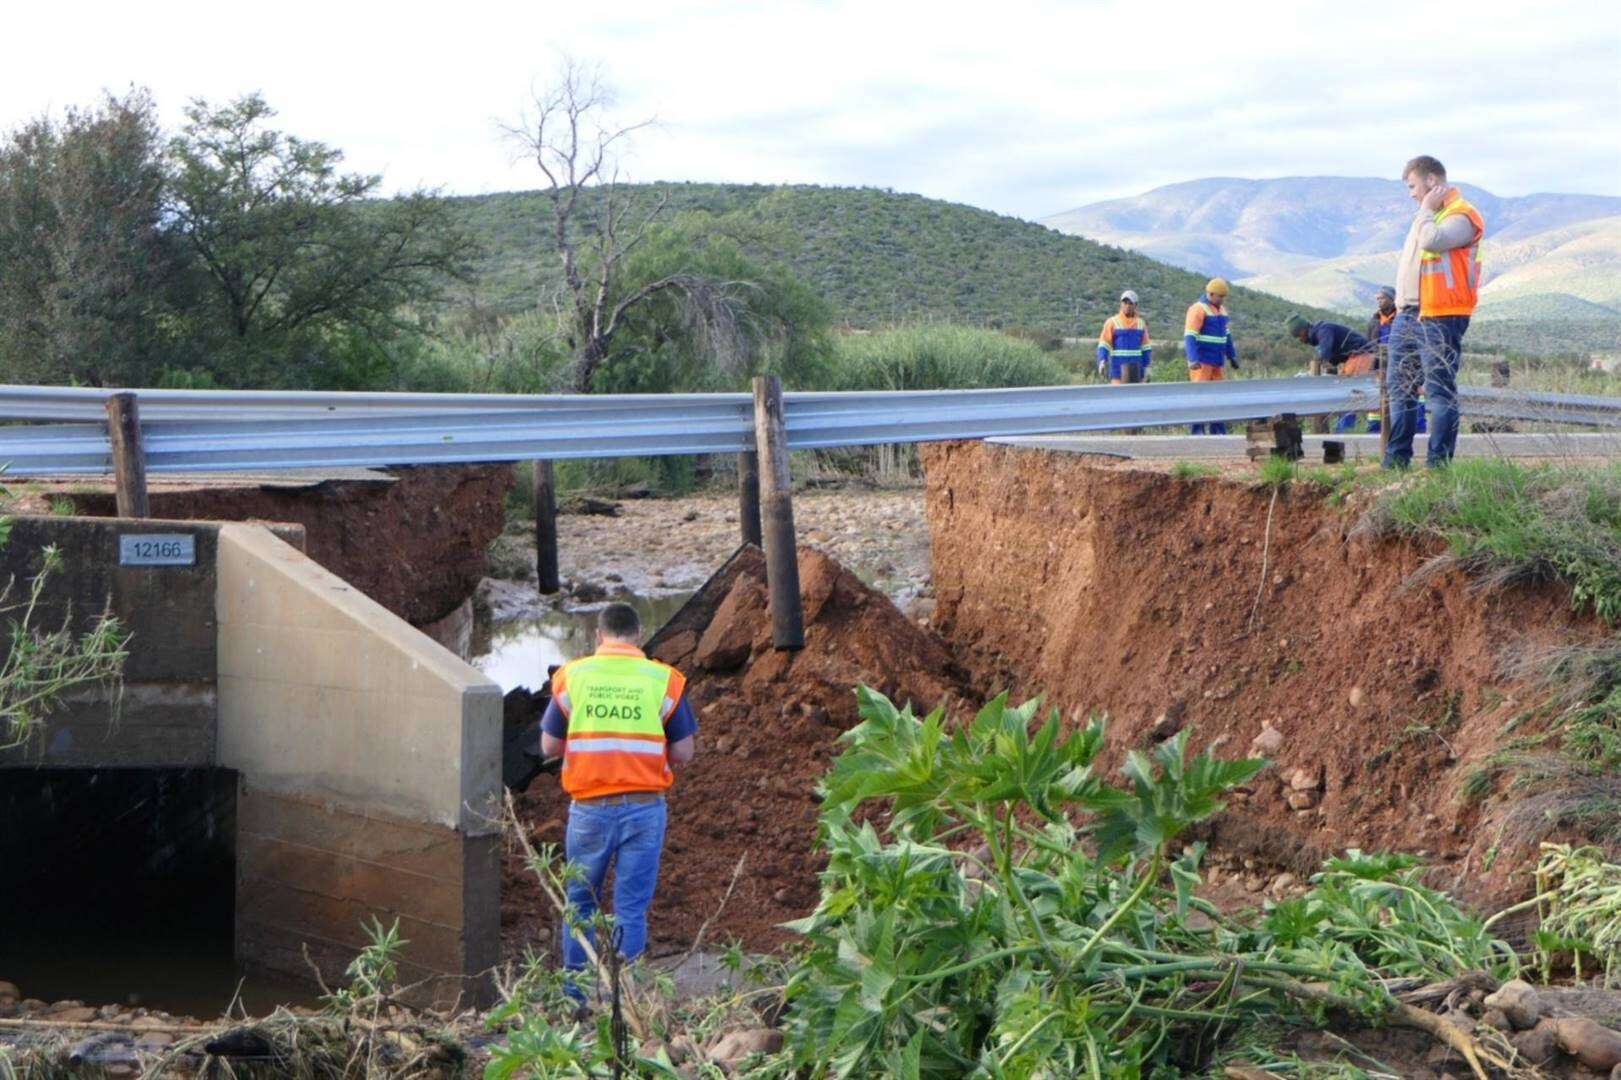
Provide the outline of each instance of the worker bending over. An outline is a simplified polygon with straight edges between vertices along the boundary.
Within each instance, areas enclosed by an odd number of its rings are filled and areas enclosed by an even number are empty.
[[[1224,365],[1229,362],[1235,371],[1241,367],[1233,344],[1226,305],[1230,287],[1224,279],[1217,277],[1208,281],[1204,294],[1187,311],[1183,343],[1191,382],[1222,381]],[[1201,423],[1190,425],[1190,434],[1227,434],[1226,424],[1218,421],[1207,424]]]
[[[1099,376],[1108,377],[1113,385],[1129,384],[1147,381],[1152,352],[1146,321],[1137,315],[1138,297],[1134,291],[1126,290],[1119,298],[1119,312],[1105,320],[1100,334],[1097,354]]]
[[[601,892],[610,864],[614,864],[613,926],[619,953],[628,960],[641,955],[648,941],[647,914],[655,891],[667,820],[664,793],[673,783],[672,765],[684,765],[695,755],[697,722],[684,696],[685,677],[667,665],[647,658],[638,646],[642,630],[637,612],[625,603],[611,603],[601,611],[596,631],[597,652],[561,666],[552,677],[552,700],[542,720],[542,752],[549,757],[562,756],[561,784],[572,799],[565,835],[565,857],[582,871],[566,885],[572,925],[562,939],[565,969],[584,969],[588,958],[575,926],[594,944],[596,938],[589,924],[600,906]]]
[[[1310,322],[1297,313],[1287,317],[1286,327],[1291,336],[1314,349],[1311,374],[1366,374],[1372,370],[1375,358],[1373,348],[1364,336],[1343,325],[1326,321]],[[1334,425],[1335,432],[1340,433],[1355,430],[1357,414],[1347,413],[1339,416]],[[1326,430],[1326,418],[1319,421],[1323,426],[1317,430]]]

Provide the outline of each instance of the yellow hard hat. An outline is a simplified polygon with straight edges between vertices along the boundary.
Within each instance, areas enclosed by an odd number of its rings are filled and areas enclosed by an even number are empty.
[[[1210,279],[1205,288],[1206,293],[1212,295],[1228,295],[1230,291],[1229,285],[1225,279],[1220,277],[1215,277]]]

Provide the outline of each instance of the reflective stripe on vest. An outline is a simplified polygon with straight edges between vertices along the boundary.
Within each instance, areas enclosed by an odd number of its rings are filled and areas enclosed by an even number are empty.
[[[1193,335],[1196,341],[1206,344],[1225,344],[1228,337],[1228,315],[1217,312],[1209,305],[1200,301],[1198,306],[1202,307],[1206,315],[1200,331]],[[1221,332],[1213,334],[1208,332],[1213,326]]]
[[[673,774],[668,766],[664,722],[674,709],[682,679],[666,665],[638,656],[601,653],[569,663],[562,672],[569,715],[561,785],[574,798],[588,798],[631,791],[661,791],[673,784]]]
[[[1111,317],[1105,324],[1105,334],[1111,339],[1105,342],[1100,335],[1099,344],[1111,358],[1122,360],[1139,359],[1143,354],[1142,342],[1146,334],[1146,325],[1139,319],[1133,319],[1135,326],[1123,326],[1117,321],[1118,317]]]
[[[1472,315],[1477,302],[1480,279],[1479,247],[1484,231],[1483,219],[1479,212],[1459,194],[1437,212],[1433,221],[1438,225],[1450,217],[1462,214],[1468,217],[1475,230],[1474,240],[1465,246],[1438,253],[1426,250],[1420,253],[1420,315],[1434,317],[1453,315]]]

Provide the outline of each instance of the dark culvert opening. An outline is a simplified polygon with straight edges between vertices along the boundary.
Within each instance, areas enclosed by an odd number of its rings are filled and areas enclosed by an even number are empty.
[[[228,1005],[237,985],[233,946],[236,773],[221,769],[12,769],[0,769],[0,979],[15,982],[26,996],[48,1001],[75,999],[93,1004],[137,1005],[194,1015],[215,1016]]]

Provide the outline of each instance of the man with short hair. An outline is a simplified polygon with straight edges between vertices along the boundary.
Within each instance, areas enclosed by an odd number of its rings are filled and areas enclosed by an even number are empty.
[[[1230,363],[1235,371],[1240,368],[1230,329],[1230,319],[1225,305],[1230,289],[1224,278],[1214,277],[1208,282],[1203,295],[1187,311],[1183,343],[1191,382],[1222,381],[1224,364]],[[1199,423],[1190,426],[1190,434],[1227,434],[1226,423],[1217,421],[1209,424]]]
[[[1416,403],[1421,385],[1431,412],[1426,466],[1445,466],[1454,455],[1459,422],[1456,383],[1463,337],[1477,302],[1481,273],[1479,250],[1484,231],[1484,219],[1455,186],[1448,186],[1445,167],[1432,156],[1420,156],[1406,163],[1402,176],[1411,197],[1419,204],[1399,259],[1396,286],[1397,313],[1391,327],[1387,384],[1391,423],[1383,464],[1387,468],[1405,468],[1411,463]]]
[[[546,757],[562,756],[561,785],[572,797],[565,837],[565,855],[582,872],[566,886],[572,916],[582,925],[586,939],[595,942],[589,923],[600,906],[600,894],[611,862],[615,868],[613,911],[617,951],[628,960],[642,954],[647,944],[647,913],[654,895],[667,820],[664,793],[673,783],[672,765],[684,765],[695,756],[697,723],[684,695],[685,679],[677,670],[646,657],[638,646],[642,630],[636,610],[625,603],[610,603],[598,617],[595,654],[563,664],[552,676],[552,700],[542,720],[541,750]],[[586,951],[574,932],[565,928],[563,959],[566,970],[586,967]]]
[[[1137,315],[1138,297],[1134,291],[1127,290],[1119,297],[1120,311],[1106,320],[1100,333],[1097,355],[1099,375],[1110,379],[1112,385],[1146,382],[1153,353],[1146,322]]]

